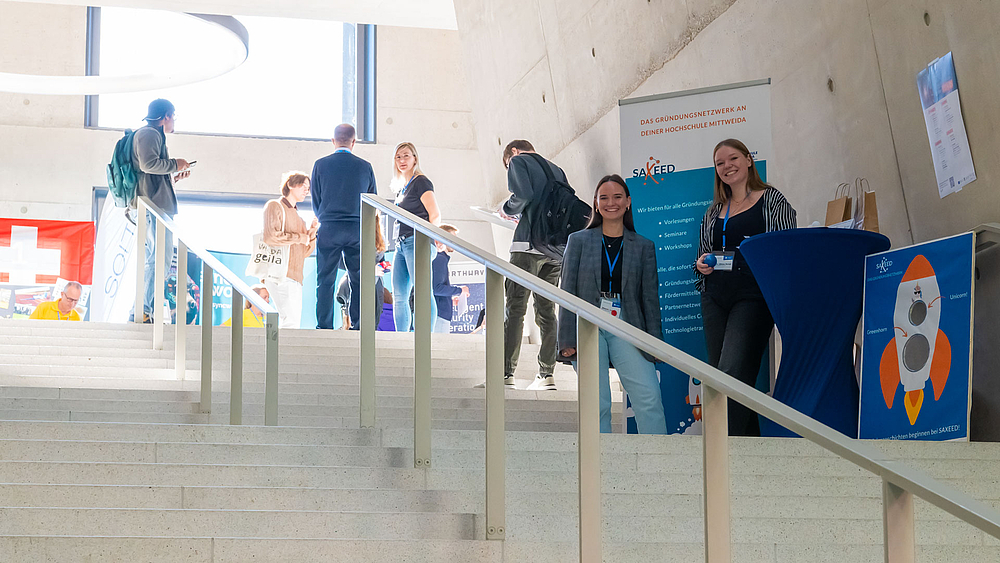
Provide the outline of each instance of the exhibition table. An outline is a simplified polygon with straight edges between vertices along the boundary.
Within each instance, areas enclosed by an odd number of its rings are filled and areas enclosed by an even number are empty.
[[[781,357],[772,397],[851,437],[857,437],[859,394],[853,359],[854,336],[862,313],[865,255],[890,249],[890,242],[884,235],[858,230],[821,228],[804,228],[767,233],[749,238],[740,245],[740,251],[756,278],[773,317],[781,338]],[[761,417],[761,435],[766,436],[796,436],[775,422]]]

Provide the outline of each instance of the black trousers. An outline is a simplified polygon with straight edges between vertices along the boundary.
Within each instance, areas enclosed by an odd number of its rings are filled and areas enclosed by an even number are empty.
[[[336,277],[339,263],[342,257],[347,269],[350,287],[352,295],[360,295],[360,223],[352,221],[337,222],[322,223],[318,232],[317,243],[318,280],[316,313],[318,329],[332,329],[335,305]],[[352,326],[357,328],[359,317],[359,300],[355,299],[349,303],[349,315]]]
[[[751,386],[755,385],[764,353],[767,349],[774,322],[761,293],[749,272],[715,272],[706,278],[706,289],[701,296],[701,309],[709,363],[722,371]],[[759,420],[755,412],[730,398],[728,405],[729,435],[734,436],[760,436]]]

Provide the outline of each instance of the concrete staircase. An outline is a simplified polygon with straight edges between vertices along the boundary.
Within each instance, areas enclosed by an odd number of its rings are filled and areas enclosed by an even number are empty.
[[[149,327],[0,321],[0,562],[97,561],[158,562],[560,562],[576,560],[576,409],[573,372],[559,370],[559,392],[507,391],[507,541],[484,541],[483,390],[471,388],[483,378],[481,338],[435,335],[433,462],[431,469],[413,469],[411,445],[412,353],[407,335],[379,334],[379,429],[357,429],[357,335],[343,332],[282,331],[280,409],[282,427],[228,426],[228,331],[216,332],[213,413],[198,413],[197,334],[191,335],[187,377],[176,379],[170,338],[162,352],[149,351]],[[882,560],[881,481],[801,439],[732,439],[732,471],[734,561],[738,563],[871,562]],[[602,435],[605,562],[694,561],[703,559],[701,504],[701,443],[699,438]],[[882,449],[994,505],[1000,505],[1000,448],[993,444],[881,443]],[[918,552],[921,562],[1000,562],[1000,541],[918,501]],[[244,422],[262,422],[263,387],[261,333],[247,329]],[[533,376],[532,348],[527,346],[522,359],[523,385]]]

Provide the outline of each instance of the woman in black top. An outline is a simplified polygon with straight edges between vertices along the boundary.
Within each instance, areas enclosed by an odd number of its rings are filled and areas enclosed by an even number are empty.
[[[755,279],[739,251],[739,245],[745,239],[761,233],[796,227],[796,213],[779,191],[762,181],[747,146],[739,140],[727,139],[716,146],[713,152],[716,173],[713,203],[705,214],[702,224],[698,259],[695,266],[698,278],[697,287],[701,293],[701,306],[709,363],[746,384],[754,386],[773,327],[773,320]],[[758,419],[750,409],[730,399],[729,404],[729,435],[746,436],[759,435]]]
[[[570,235],[564,255],[560,287],[658,339],[662,339],[661,316],[658,294],[659,287],[654,243],[635,232],[629,192],[625,181],[616,173],[601,179],[595,191],[593,214],[588,228]],[[601,329],[598,336],[600,426],[602,432],[611,433],[611,393],[609,379],[609,362],[613,364],[630,398],[639,433],[664,435],[667,431],[659,382],[652,357],[642,352],[630,343]],[[574,313],[562,308],[559,321],[559,347],[562,358],[573,358],[576,354],[576,319]]]
[[[434,195],[433,184],[420,170],[416,148],[412,143],[404,142],[398,145],[394,153],[393,176],[392,185],[397,194],[394,204],[436,225],[440,224],[440,212]],[[409,306],[409,296],[415,274],[414,249],[414,232],[412,227],[397,221],[394,228],[394,236],[396,247],[392,266],[391,279],[393,291],[393,317],[396,331],[410,331],[412,315]],[[436,304],[432,298],[431,319],[437,318]]]

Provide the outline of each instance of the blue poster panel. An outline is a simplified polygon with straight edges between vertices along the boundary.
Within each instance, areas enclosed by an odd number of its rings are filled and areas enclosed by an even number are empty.
[[[307,256],[304,263],[302,296],[303,302],[300,328],[315,328],[317,323],[316,314],[317,262],[315,255]],[[217,273],[214,273],[212,293],[213,301],[213,326],[219,326],[232,317],[231,305],[232,301],[232,286]],[[211,254],[234,273],[241,274],[245,271],[250,259],[250,254],[211,251]],[[260,280],[243,274],[242,279],[251,286],[260,282]],[[339,327],[342,322],[339,315],[334,314],[334,328]],[[338,286],[341,278],[347,272],[340,270],[338,274]]]
[[[968,438],[971,379],[972,305],[974,265],[974,234],[965,234],[872,255],[866,257],[859,437],[865,439],[933,440],[964,440]]]

